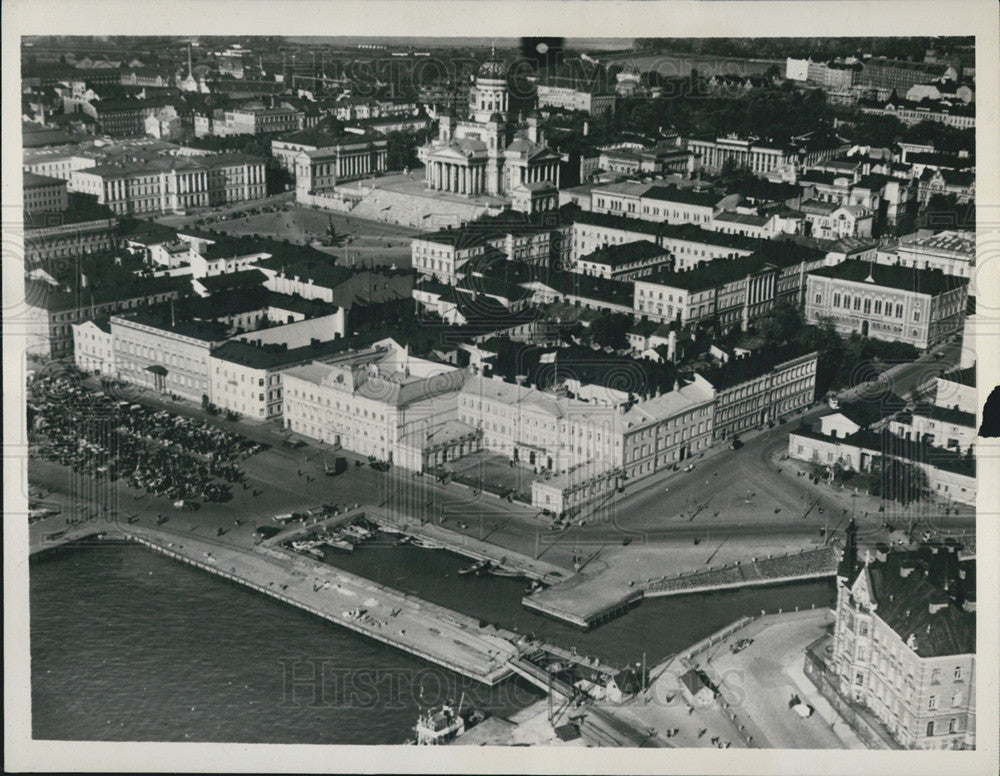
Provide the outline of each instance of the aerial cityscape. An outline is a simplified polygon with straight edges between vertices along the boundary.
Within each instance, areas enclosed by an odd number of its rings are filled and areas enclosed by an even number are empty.
[[[31,734],[37,740],[729,749],[972,750],[976,748],[976,325],[976,50],[974,37],[559,39],[50,35],[20,39],[24,304],[5,312],[4,330],[26,341],[25,429],[30,560]]]

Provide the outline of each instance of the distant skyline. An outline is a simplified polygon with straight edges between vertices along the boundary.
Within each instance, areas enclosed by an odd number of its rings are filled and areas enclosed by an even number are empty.
[[[488,47],[492,45],[506,49],[519,47],[522,38],[481,36],[479,37],[459,36],[320,36],[284,36],[290,42],[309,44],[335,42],[339,44],[367,44],[374,43],[384,45],[409,46],[479,46]],[[635,39],[631,38],[571,38],[565,38],[566,48],[583,49],[614,50],[633,48]]]

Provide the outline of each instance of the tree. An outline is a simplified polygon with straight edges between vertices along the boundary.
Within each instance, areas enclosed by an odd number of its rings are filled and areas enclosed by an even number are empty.
[[[787,302],[780,302],[765,316],[760,320],[757,326],[758,333],[764,336],[768,345],[780,345],[792,339],[795,334],[801,330],[804,320],[801,312],[797,306]]]
[[[631,322],[629,316],[617,313],[605,313],[591,323],[590,328],[590,336],[592,341],[602,347],[611,347],[616,350],[624,348],[627,342],[627,333]]]

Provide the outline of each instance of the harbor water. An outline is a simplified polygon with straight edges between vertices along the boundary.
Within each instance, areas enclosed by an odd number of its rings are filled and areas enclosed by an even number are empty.
[[[539,699],[537,690],[517,679],[489,688],[254,592],[131,545],[99,544],[56,551],[31,562],[32,735],[38,739],[356,744],[399,744],[409,737],[420,708],[459,698],[494,715],[508,716]],[[328,558],[347,570],[466,613],[620,665],[639,660],[645,651],[650,665],[737,618],[768,609],[829,605],[833,586],[826,582],[649,601],[625,616],[587,634],[531,613],[520,606],[526,580],[458,575],[470,562],[447,552],[381,543]]]

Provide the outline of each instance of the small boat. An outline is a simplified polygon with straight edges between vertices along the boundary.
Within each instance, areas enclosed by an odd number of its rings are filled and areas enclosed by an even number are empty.
[[[524,573],[522,572],[509,570],[497,565],[489,567],[489,573],[495,576],[504,577],[523,577]]]
[[[414,538],[409,535],[402,535],[396,542],[397,545],[406,545],[414,543]]]
[[[359,525],[352,524],[342,527],[341,531],[344,536],[350,539],[354,539],[358,541],[364,541],[372,538],[373,534],[371,531]]]
[[[489,571],[491,565],[490,561],[485,559],[476,562],[473,565],[458,571],[458,575],[477,575],[486,571]]]
[[[417,745],[443,745],[447,744],[484,720],[486,716],[484,712],[472,709],[462,710],[464,699],[464,692],[457,710],[447,703],[431,708],[420,714],[414,730]]]
[[[525,594],[530,595],[539,590],[545,586],[537,579],[531,582],[525,589]]]
[[[314,557],[323,558],[323,552],[318,547],[318,542],[297,541],[290,544],[293,550],[305,554],[313,555]]]
[[[351,543],[338,536],[329,536],[324,539],[323,544],[334,549],[350,552],[354,550],[354,545]]]

